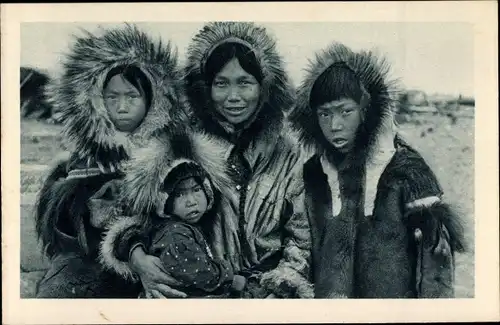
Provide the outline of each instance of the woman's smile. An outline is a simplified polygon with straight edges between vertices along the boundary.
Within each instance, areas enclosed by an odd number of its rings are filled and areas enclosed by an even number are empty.
[[[229,113],[231,114],[238,115],[242,113],[246,110],[246,106],[231,107],[227,107],[227,105],[224,109]]]
[[[226,64],[222,70],[216,74],[212,87],[212,99],[214,103],[215,110],[219,112],[227,121],[233,124],[238,124],[247,121],[256,113],[259,101],[260,91],[260,86],[255,77],[245,71],[241,66],[238,59],[234,58]]]

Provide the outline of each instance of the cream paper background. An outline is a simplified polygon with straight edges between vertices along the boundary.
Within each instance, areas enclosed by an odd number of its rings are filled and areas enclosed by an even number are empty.
[[[469,2],[460,2],[314,3],[212,3],[154,4],[43,4],[1,5],[2,111],[1,125],[2,151],[2,292],[3,324],[85,324],[174,323],[339,322],[472,321],[500,320],[499,278],[498,133],[498,99],[497,4],[493,1]],[[469,22],[474,24],[474,85],[476,105],[475,118],[475,259],[475,299],[429,300],[221,300],[31,300],[19,298],[20,262],[20,222],[19,218],[20,150],[19,77],[20,55],[20,22],[103,22],[202,22],[211,20],[249,20],[259,22],[316,22],[320,21],[351,22]]]

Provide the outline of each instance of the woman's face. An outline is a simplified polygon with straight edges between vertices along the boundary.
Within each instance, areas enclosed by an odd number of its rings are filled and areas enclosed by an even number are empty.
[[[146,114],[146,103],[145,99],[136,88],[121,75],[119,74],[111,78],[104,90],[104,97],[105,105],[111,120],[119,131],[126,132],[132,132],[140,125]]]
[[[328,142],[336,148],[340,153],[347,153],[354,147],[357,131],[362,122],[362,113],[361,108],[357,102],[349,98],[343,98],[321,105],[317,110],[318,122],[323,133]]]
[[[211,96],[214,103],[214,109],[228,120],[231,124],[238,124],[244,122],[252,117],[256,110],[259,103],[260,90],[260,86],[255,77],[245,71],[240,65],[238,59],[234,58],[225,65],[221,71],[216,74],[211,87]]]

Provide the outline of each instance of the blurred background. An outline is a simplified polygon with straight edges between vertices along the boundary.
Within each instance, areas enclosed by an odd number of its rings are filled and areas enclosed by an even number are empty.
[[[457,256],[456,285],[456,297],[474,297],[474,71],[473,60],[474,42],[472,25],[464,23],[322,23],[302,23],[271,23],[263,24],[276,38],[279,52],[283,57],[293,83],[297,86],[303,78],[303,70],[316,51],[323,49],[333,41],[339,41],[354,49],[375,49],[386,56],[392,64],[392,76],[400,80],[404,90],[397,108],[397,121],[400,127],[400,132],[424,157],[436,173],[442,184],[446,199],[463,215],[467,222],[467,237],[470,247],[469,252]],[[57,79],[61,72],[61,62],[72,41],[72,35],[81,35],[81,28],[96,32],[100,26],[112,27],[120,24],[70,23],[22,23],[21,28],[20,78],[21,153],[21,297],[33,297],[36,285],[48,265],[34,236],[33,207],[37,194],[51,162],[60,152],[67,149],[59,133],[62,121],[45,101],[43,90],[48,81]],[[136,24],[152,36],[171,41],[177,47],[182,64],[188,44],[204,23],[140,23]]]

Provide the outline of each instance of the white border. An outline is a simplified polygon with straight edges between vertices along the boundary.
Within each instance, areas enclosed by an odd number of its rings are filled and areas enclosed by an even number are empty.
[[[3,321],[7,324],[35,324],[160,323],[311,322],[362,322],[453,321],[498,320],[500,316],[498,252],[498,149],[497,16],[497,3],[492,1],[462,2],[442,2],[296,3],[218,3],[124,4],[18,4],[1,5],[2,59],[2,120],[2,233]],[[19,142],[19,81],[20,22],[52,22],[183,21],[205,21],[209,20],[250,20],[264,22],[334,21],[357,22],[419,21],[424,22],[466,21],[474,24],[475,42],[476,139],[475,146],[476,283],[475,299],[437,300],[410,300],[286,301],[268,300],[264,301],[214,300],[134,300],[130,301],[106,300],[43,300],[19,300],[19,212]]]

